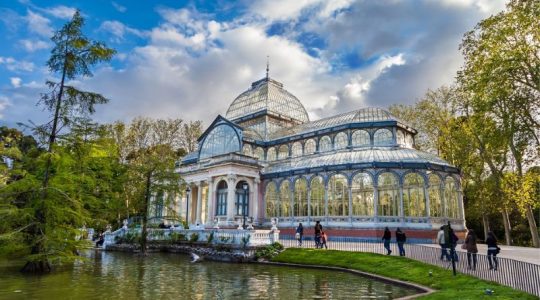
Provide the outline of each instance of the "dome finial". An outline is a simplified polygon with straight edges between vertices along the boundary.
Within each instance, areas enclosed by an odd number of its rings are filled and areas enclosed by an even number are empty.
[[[266,70],[266,79],[269,79],[269,55],[267,55],[267,59]]]

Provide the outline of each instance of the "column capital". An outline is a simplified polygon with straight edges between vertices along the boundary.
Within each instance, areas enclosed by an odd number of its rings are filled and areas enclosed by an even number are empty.
[[[261,181],[259,177],[255,177],[254,179],[254,183],[256,184],[260,184],[261,182]]]
[[[198,188],[199,188],[203,185],[203,181],[198,181],[195,183]]]
[[[227,177],[228,182],[232,184],[233,182],[234,184],[237,179],[237,175],[233,174],[228,174]]]

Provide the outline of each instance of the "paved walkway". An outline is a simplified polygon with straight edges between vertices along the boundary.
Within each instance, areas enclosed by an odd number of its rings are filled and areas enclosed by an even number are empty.
[[[523,247],[511,246],[499,245],[501,252],[497,256],[499,257],[512,259],[516,260],[535,264],[540,265],[540,248]],[[480,254],[487,254],[487,245],[483,244],[478,244],[478,249]],[[441,247],[439,245],[431,244],[423,244],[424,246],[439,248]],[[460,252],[467,252],[461,249],[459,244],[456,250]]]

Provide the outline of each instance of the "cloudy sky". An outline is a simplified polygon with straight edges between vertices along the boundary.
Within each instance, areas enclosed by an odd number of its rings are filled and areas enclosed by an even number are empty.
[[[54,31],[69,20],[76,8],[81,10],[86,20],[85,33],[93,39],[104,41],[119,52],[113,60],[94,69],[94,77],[82,79],[74,83],[82,88],[102,93],[110,99],[110,103],[99,107],[95,117],[100,122],[129,119],[140,115],[158,118],[202,119],[208,125],[217,114],[224,114],[232,100],[265,74],[266,57],[270,56],[270,76],[283,83],[287,89],[299,98],[314,119],[369,106],[385,107],[395,103],[412,104],[428,90],[451,83],[463,60],[458,49],[462,35],[482,19],[503,9],[505,1],[491,0],[334,0],[330,1],[312,0],[179,1],[77,0],[64,1],[0,0],[0,125],[16,126],[16,122],[43,122],[49,115],[36,105],[39,95],[46,90],[45,81],[59,76],[49,73],[45,65],[52,46],[50,38]]]

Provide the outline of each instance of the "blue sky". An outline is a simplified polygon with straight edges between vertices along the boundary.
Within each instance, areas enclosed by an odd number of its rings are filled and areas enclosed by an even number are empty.
[[[478,21],[504,9],[504,2],[492,0],[392,0],[370,1],[335,0],[331,1],[314,0],[196,1],[124,1],[120,0],[62,1],[0,0],[0,124],[11,126],[25,121],[44,122],[49,115],[36,106],[40,93],[47,91],[44,82],[57,76],[49,73],[45,65],[52,46],[50,36],[70,18],[77,7],[86,19],[85,33],[93,39],[103,41],[119,52],[110,63],[100,65],[94,69],[94,77],[80,79],[71,84],[101,93],[110,99],[110,103],[98,108],[95,119],[101,122],[126,121],[140,115],[158,118],[202,119],[207,125],[218,114],[225,114],[229,104],[254,81],[264,76],[266,57],[270,56],[270,75],[279,81],[304,104],[312,120],[368,106],[386,107],[393,103],[412,104],[428,90],[451,83],[462,62],[458,47],[464,33],[472,29]]]

